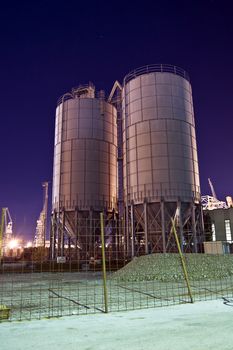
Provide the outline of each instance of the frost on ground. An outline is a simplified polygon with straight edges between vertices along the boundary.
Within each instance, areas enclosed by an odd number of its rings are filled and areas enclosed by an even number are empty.
[[[152,281],[156,280],[165,282],[180,281],[184,279],[179,254],[153,254],[149,255],[143,256],[134,259],[124,267],[116,272],[111,278],[116,279],[119,281],[129,282],[144,281]],[[217,280],[227,278],[233,276],[233,255],[218,255],[196,254],[184,254],[184,256],[190,280]]]

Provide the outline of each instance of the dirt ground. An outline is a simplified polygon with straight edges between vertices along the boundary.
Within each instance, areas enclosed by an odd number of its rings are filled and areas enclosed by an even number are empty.
[[[225,300],[221,299],[216,300],[197,302],[193,304],[185,304],[159,308],[102,314],[73,316],[33,321],[10,322],[0,323],[1,350],[27,350],[31,349],[44,350],[74,350],[118,350],[122,349],[145,350],[209,350],[233,350],[233,299]]]

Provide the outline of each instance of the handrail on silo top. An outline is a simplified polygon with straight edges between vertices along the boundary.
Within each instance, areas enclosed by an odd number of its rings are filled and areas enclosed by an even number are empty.
[[[57,101],[57,106],[64,102],[68,100],[76,98],[75,97],[75,95],[78,90],[88,90],[89,88],[93,90],[95,94],[95,87],[93,83],[91,82],[87,83],[89,84],[81,84],[76,87],[73,87],[71,92],[68,92],[62,95]]]
[[[179,76],[183,77],[185,79],[190,82],[190,78],[187,72],[181,68],[177,66],[166,64],[150,64],[152,65],[148,65],[140,67],[130,72],[125,76],[123,84],[125,85],[127,83],[138,76],[155,72],[172,73]]]
[[[57,101],[57,106],[58,106],[62,103],[63,103],[68,100],[73,99],[73,95],[70,93],[66,93],[60,97],[59,98]]]

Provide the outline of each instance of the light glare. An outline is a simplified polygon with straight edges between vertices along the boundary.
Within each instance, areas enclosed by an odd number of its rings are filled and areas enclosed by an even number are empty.
[[[18,240],[17,239],[13,239],[8,243],[8,247],[11,249],[13,249],[17,247],[18,245]]]

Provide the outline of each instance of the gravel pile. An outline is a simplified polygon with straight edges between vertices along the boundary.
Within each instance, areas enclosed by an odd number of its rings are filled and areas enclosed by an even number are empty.
[[[183,280],[184,278],[182,270],[180,258],[178,254],[153,254],[135,258],[124,267],[113,274],[111,279],[116,279],[120,281],[130,282],[155,280],[168,282],[171,281],[176,281]],[[213,280],[225,278],[233,275],[233,255],[218,255],[196,254],[186,254],[184,255],[190,280]]]

